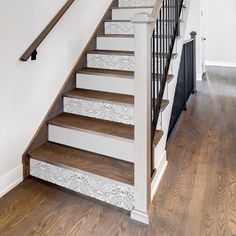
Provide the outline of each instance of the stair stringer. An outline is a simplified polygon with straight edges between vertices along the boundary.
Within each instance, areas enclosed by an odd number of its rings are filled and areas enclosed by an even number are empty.
[[[162,129],[164,133],[161,140],[158,144],[155,149],[155,158],[154,163],[156,171],[152,181],[151,188],[151,200],[153,200],[158,188],[160,181],[164,174],[168,164],[167,157],[167,153],[166,148],[169,125],[174,101],[175,91],[177,83],[178,75],[180,64],[181,59],[185,32],[189,13],[190,1],[192,0],[185,0],[185,8],[182,8],[182,21],[180,25],[180,36],[175,41],[175,47],[177,51],[177,57],[172,60],[172,73],[174,76],[173,80],[167,84],[166,90],[169,102],[169,104],[166,109],[162,113]]]

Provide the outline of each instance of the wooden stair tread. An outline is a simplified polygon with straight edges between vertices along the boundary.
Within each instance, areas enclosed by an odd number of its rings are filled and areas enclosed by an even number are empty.
[[[134,51],[122,51],[106,50],[100,50],[96,49],[94,50],[88,51],[88,54],[94,54],[109,55],[124,56],[134,56]],[[172,53],[172,58],[176,58],[178,54],[176,53]],[[158,56],[165,55],[168,53],[160,53],[162,54],[158,54]]]
[[[104,69],[88,67],[85,67],[77,71],[77,73],[90,74],[99,75],[119,77],[119,76],[124,77],[126,77],[132,79],[134,78],[134,71],[128,71],[118,70]],[[167,82],[169,82],[175,77],[171,74],[169,74],[167,78]]]
[[[169,100],[167,100],[163,99],[162,102],[161,107],[161,111],[164,111],[167,106],[168,106],[169,102]]]
[[[164,133],[162,130],[156,130],[153,142],[153,146],[154,144],[155,148],[161,139]]]
[[[118,20],[120,19],[116,20],[111,19],[111,20],[108,19],[104,22],[112,22],[117,23],[115,22],[127,23],[131,23],[131,21],[129,20],[121,20],[123,19]],[[172,20],[168,19],[170,20],[164,19],[158,21],[164,22],[162,21],[167,22],[167,21],[170,22],[175,22],[175,20]],[[182,23],[184,21],[182,19],[178,19],[180,20],[178,21]]]
[[[154,7],[155,6],[127,6],[121,7],[117,6],[119,7],[113,7],[110,9],[137,9],[150,8],[150,9]]]
[[[111,37],[116,38],[133,38],[134,40],[134,34],[98,34],[97,37],[108,38],[113,38]],[[173,35],[158,35],[159,38],[166,38],[166,36],[169,38],[173,37],[171,36]],[[157,38],[157,35],[155,35],[155,38]],[[179,37],[178,35],[177,37]]]
[[[64,97],[76,98],[79,99],[79,98],[86,99],[90,99],[107,102],[118,103],[128,105],[134,105],[134,96],[130,95],[119,94],[106,92],[98,91],[83,89],[76,88],[72,90],[65,93],[64,92]],[[164,99],[162,101],[161,107],[161,111],[162,111],[166,108],[169,103],[169,101]]]
[[[94,118],[76,115],[68,113],[62,113],[48,121],[49,124],[77,130],[87,130],[92,132],[101,133],[107,135],[116,136],[122,138],[133,140],[134,138],[134,130],[132,125],[125,124]]]
[[[105,92],[91,90],[83,89],[79,89],[77,88],[65,93],[64,96],[68,97],[77,98],[84,98],[100,100],[104,101],[108,101],[116,103],[130,104],[134,104],[134,96],[128,95],[120,94]]]
[[[94,74],[101,74],[109,76],[118,76],[116,77],[120,76],[130,78],[132,79],[134,76],[134,72],[132,71],[115,70],[107,69],[93,68],[88,67],[84,68],[83,68],[77,71],[77,73]]]
[[[76,115],[68,113],[62,113],[57,116],[53,118],[48,121],[49,124],[66,128],[77,130],[86,130],[92,132],[94,132],[106,135],[115,136],[121,138],[132,140],[134,140],[134,127],[135,126],[126,124],[110,121],[94,118],[83,116]],[[155,137],[156,137],[154,143],[156,145],[160,139],[163,133],[159,130],[156,130]]]
[[[95,50],[97,49],[89,51],[88,50],[88,54],[100,54],[111,55],[130,56],[134,56],[134,51],[123,51],[119,50],[121,51],[107,50]]]
[[[104,177],[118,181],[130,185],[134,185],[134,164],[132,163],[116,159],[102,155],[82,150],[50,142],[48,142],[35,149],[29,152],[28,155],[34,159],[61,166],[78,169],[84,171]]]

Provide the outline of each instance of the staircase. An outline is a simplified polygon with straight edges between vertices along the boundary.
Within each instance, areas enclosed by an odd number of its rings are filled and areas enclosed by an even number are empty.
[[[27,150],[27,156],[24,160],[25,167],[30,175],[73,191],[129,211],[140,211],[139,216],[134,214],[134,219],[148,223],[143,209],[139,209],[137,201],[142,198],[138,196],[138,178],[145,177],[147,173],[137,173],[139,160],[135,150],[137,134],[135,130],[138,113],[135,106],[136,86],[135,78],[137,64],[135,46],[136,23],[130,19],[139,13],[152,14],[157,4],[155,0],[120,0],[112,3],[96,32],[90,41],[90,45],[85,51],[83,56],[74,72],[75,76],[68,80],[66,85],[55,106],[63,106],[63,111],[47,117],[43,132],[47,134],[47,140],[36,142]],[[165,147],[171,110],[176,82],[175,74],[178,74],[178,66],[182,43],[181,37],[176,37],[168,72],[165,77],[166,82],[164,94],[160,102],[160,109],[158,120],[153,139],[153,165],[155,170],[152,176],[148,177],[150,182],[150,196],[154,196],[159,182],[167,165]],[[184,32],[184,20],[180,25],[180,34]],[[161,35],[157,35],[154,40],[161,40]],[[186,19],[186,15],[181,12],[181,17]],[[145,199],[146,206],[151,199]],[[139,67],[146,67],[144,63]],[[165,5],[161,11],[165,11]],[[174,1],[169,0],[169,4]]]

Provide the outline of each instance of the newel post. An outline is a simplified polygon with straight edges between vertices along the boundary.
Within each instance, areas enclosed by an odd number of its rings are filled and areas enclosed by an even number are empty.
[[[131,20],[135,27],[135,71],[134,75],[135,87],[135,126],[134,133],[135,171],[134,177],[135,181],[135,208],[131,213],[131,218],[142,222],[149,225],[148,211],[151,199],[151,38],[154,27],[155,20],[145,13],[139,13]]]
[[[193,31],[189,34],[191,35],[191,39],[193,39],[193,85],[194,83],[193,89],[193,93],[196,93],[197,92],[196,85],[197,73],[196,54],[196,39],[197,33],[194,31]]]

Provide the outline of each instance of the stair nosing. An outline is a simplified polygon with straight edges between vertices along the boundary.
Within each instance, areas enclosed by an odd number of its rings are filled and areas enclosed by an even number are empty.
[[[89,69],[89,68],[93,69],[98,70],[97,72],[83,70],[85,71],[82,70],[87,68],[82,68],[82,69],[77,71],[78,74],[85,74],[98,75],[118,77],[119,78],[134,79],[134,75],[120,75],[117,73],[115,73],[119,71],[120,70],[116,70],[104,69],[103,70],[108,72],[110,73],[105,73],[99,72],[99,69],[99,68],[86,67]],[[128,71],[123,71],[126,72],[130,72]]]
[[[72,130],[79,131],[92,134],[96,134],[104,137],[113,138],[113,139],[126,141],[132,143],[134,143],[134,134],[130,135],[133,137],[126,137],[107,133],[100,131],[91,130],[86,128],[73,126],[73,125],[62,124],[57,122],[53,122],[54,117],[47,122],[48,124],[49,125],[63,128]],[[97,120],[104,121],[104,123],[113,123],[128,127],[129,126],[133,128],[135,127],[132,125],[125,124],[112,121],[104,120],[93,117],[89,117],[85,116],[72,114],[67,112],[64,112],[59,115],[64,114],[71,116],[83,117],[89,119],[93,120]]]
[[[83,67],[82,69],[77,71],[77,74],[86,74],[93,75],[106,76],[110,77],[108,76],[113,76],[119,78],[121,78],[134,79],[134,75],[130,76],[128,75],[120,75],[116,73],[115,72],[119,70],[102,69],[105,71],[108,71],[109,73],[96,72],[88,71],[83,71]],[[168,83],[173,80],[174,76],[173,74],[168,74],[168,78],[167,83]],[[95,69],[95,70],[99,70],[99,68],[86,67],[88,68]],[[123,72],[127,72],[129,71],[125,71]],[[112,71],[114,71],[114,72],[113,74]],[[86,69],[85,67],[84,69]],[[132,73],[134,74],[134,72]]]
[[[124,51],[118,50],[120,51],[112,50],[104,50],[97,49],[89,51],[88,50],[87,54],[92,54],[97,55],[95,54],[102,55],[109,55],[124,56],[132,56],[133,58],[134,54],[134,51]],[[178,55],[178,53],[172,53],[171,59],[172,58],[176,58]]]

